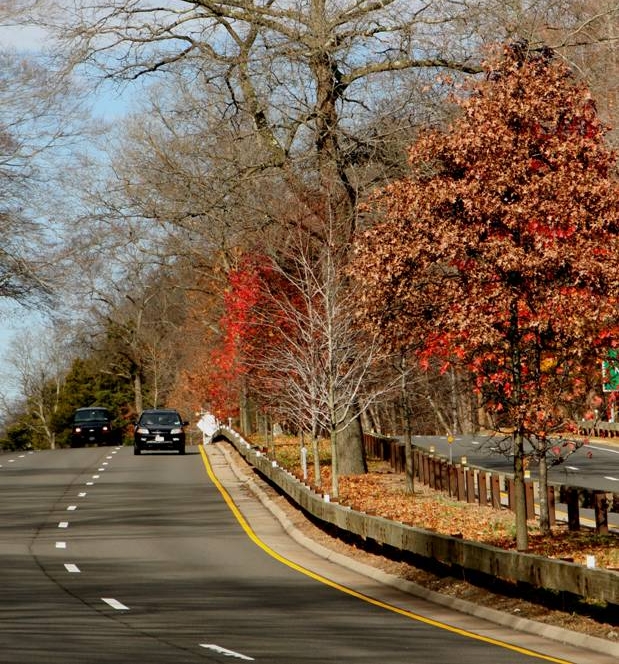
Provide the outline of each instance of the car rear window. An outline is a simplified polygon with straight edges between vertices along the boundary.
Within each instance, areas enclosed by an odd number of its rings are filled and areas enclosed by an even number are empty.
[[[110,415],[108,411],[104,409],[94,409],[81,410],[77,411],[74,416],[74,422],[86,422],[91,421],[106,420],[110,419]]]

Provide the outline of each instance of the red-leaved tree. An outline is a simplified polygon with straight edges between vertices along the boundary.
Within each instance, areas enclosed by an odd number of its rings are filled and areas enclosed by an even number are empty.
[[[524,485],[524,470],[527,453],[537,457],[542,472],[552,454],[552,436],[569,428],[586,396],[590,377],[606,349],[617,345],[619,278],[619,190],[615,174],[615,155],[604,145],[604,128],[586,86],[549,50],[530,50],[525,42],[505,47],[485,65],[485,77],[472,83],[456,102],[461,112],[446,131],[432,130],[421,135],[410,151],[411,176],[382,190],[374,200],[382,220],[359,238],[354,274],[366,284],[359,307],[365,319],[381,330],[383,338],[395,348],[415,348],[420,362],[440,358],[449,366],[461,366],[472,373],[487,408],[513,431],[517,549],[528,549]]]

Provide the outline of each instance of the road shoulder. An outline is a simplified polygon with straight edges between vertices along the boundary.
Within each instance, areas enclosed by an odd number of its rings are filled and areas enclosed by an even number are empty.
[[[455,579],[441,579],[405,564],[368,552],[329,535],[309,521],[304,515],[258,476],[234,449],[224,442],[204,446],[214,472],[258,536],[281,555],[340,583],[357,584],[363,593],[380,595],[412,611],[429,610],[417,603],[431,602],[433,617],[447,615],[450,623],[457,622],[464,629],[471,630],[471,619],[478,621],[477,628],[487,632],[501,630],[501,639],[540,652],[546,651],[557,657],[559,644],[565,658],[575,662],[598,664],[614,662],[619,658],[619,643],[548,622],[548,609],[532,608],[518,598],[508,598],[485,591]],[[544,618],[544,622],[522,616],[536,611]]]

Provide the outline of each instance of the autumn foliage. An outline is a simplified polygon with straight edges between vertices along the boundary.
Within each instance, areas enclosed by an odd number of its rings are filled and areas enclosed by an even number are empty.
[[[509,448],[514,460],[517,547],[520,551],[528,549],[523,468],[530,452],[540,464],[540,481],[543,485],[554,433],[565,430],[581,414],[593,369],[617,341],[619,274],[615,266],[619,248],[619,191],[615,171],[615,155],[604,145],[604,129],[587,88],[548,50],[531,51],[525,42],[508,46],[485,66],[485,78],[472,84],[455,102],[461,111],[449,129],[424,132],[409,151],[411,175],[379,192],[373,201],[384,218],[358,240],[355,274],[367,284],[360,313],[393,348],[414,350],[422,368],[432,359],[468,370],[487,410],[495,415],[495,425],[507,426],[513,433]],[[548,514],[545,502],[539,521],[548,530]]]
[[[208,349],[199,375],[192,378],[194,386],[199,382],[203,401],[214,414],[223,419],[238,416],[241,393],[250,393],[254,403],[266,411],[276,407],[283,380],[291,377],[281,375],[273,358],[290,339],[294,332],[294,323],[288,316],[291,306],[300,306],[290,291],[290,285],[273,266],[267,256],[257,253],[252,255],[248,254],[240,258],[236,267],[228,272],[221,314],[217,322],[218,334]]]
[[[432,358],[466,367],[473,374],[487,406],[511,426],[530,432],[547,432],[562,426],[573,416],[572,404],[580,403],[604,349],[616,346],[619,237],[619,191],[615,174],[615,155],[604,145],[604,129],[587,88],[550,51],[529,51],[527,44],[515,44],[486,64],[484,79],[474,82],[455,102],[461,111],[449,130],[424,132],[410,150],[410,176],[378,192],[373,202],[383,219],[358,239],[355,274],[366,283],[361,309],[364,319],[382,330],[383,336],[394,348],[413,348],[422,366]]]

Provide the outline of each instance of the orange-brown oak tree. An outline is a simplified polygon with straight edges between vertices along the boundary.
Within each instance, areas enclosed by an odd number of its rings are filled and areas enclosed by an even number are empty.
[[[414,348],[420,362],[437,357],[471,371],[487,408],[511,428],[514,459],[517,549],[528,549],[523,466],[530,450],[544,468],[552,434],[569,426],[588,387],[588,378],[607,348],[617,345],[619,277],[619,191],[615,170],[615,156],[604,144],[605,131],[587,87],[548,49],[531,50],[525,42],[505,46],[485,63],[485,76],[472,83],[455,101],[460,111],[450,128],[424,132],[410,149],[410,176],[381,190],[373,200],[381,219],[357,239],[355,273],[366,284],[359,307],[365,320],[382,331],[382,336],[393,348]]]

